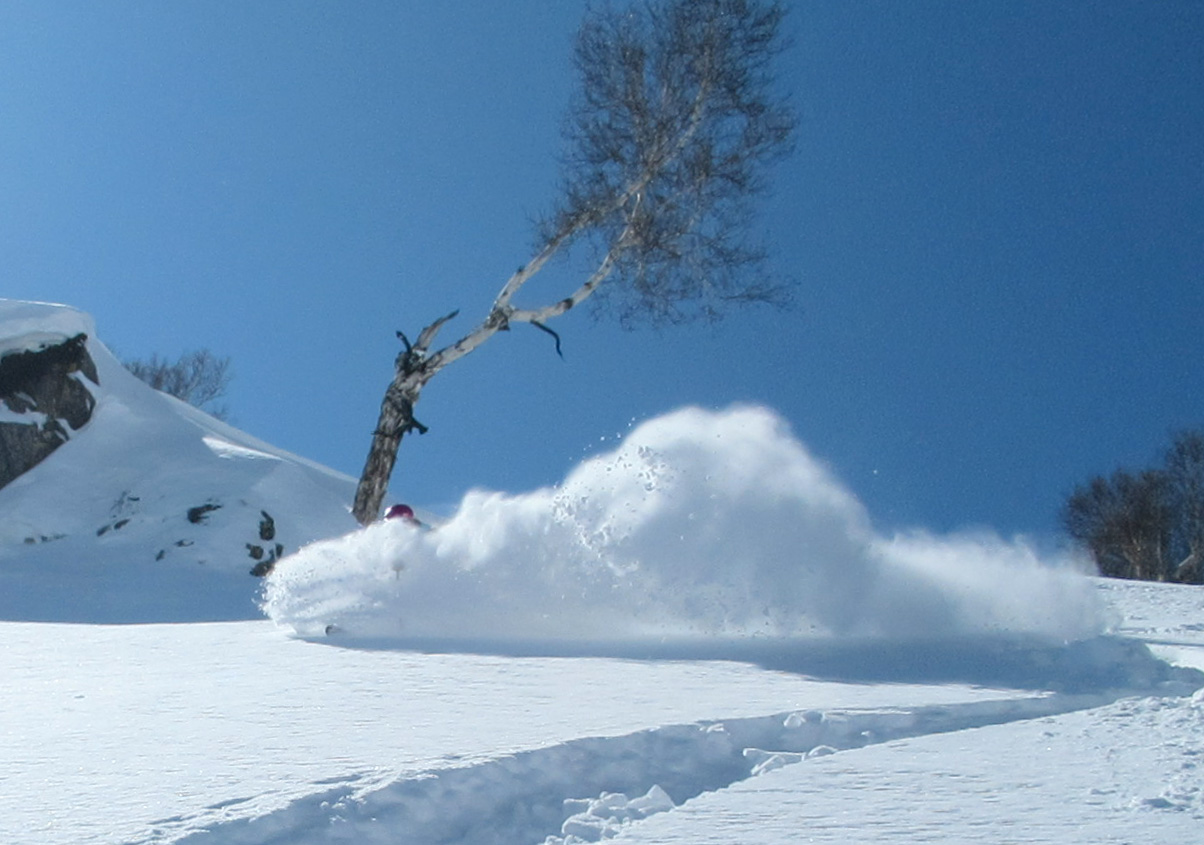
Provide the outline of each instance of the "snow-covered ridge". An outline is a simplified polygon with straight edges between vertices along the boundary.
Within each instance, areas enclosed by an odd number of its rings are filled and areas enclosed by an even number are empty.
[[[356,526],[349,514],[354,480],[274,447],[148,386],[129,373],[96,336],[93,318],[67,306],[0,300],[0,350],[24,351],[85,333],[87,351],[96,367],[99,384],[88,387],[97,400],[90,420],[48,457],[0,490],[0,586],[0,618],[76,621],[184,621],[192,619],[253,618],[259,583],[248,574],[257,562],[269,561],[314,540],[344,533]],[[140,584],[142,590],[121,589],[124,582]]]
[[[91,316],[67,306],[54,304],[0,299],[0,356],[13,351],[35,350],[62,341],[80,334],[95,336],[95,323]]]

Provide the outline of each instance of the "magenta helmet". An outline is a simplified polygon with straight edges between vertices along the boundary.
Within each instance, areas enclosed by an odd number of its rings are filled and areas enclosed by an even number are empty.
[[[396,504],[389,507],[385,514],[385,519],[402,518],[406,518],[413,519],[415,515],[413,510],[410,506],[403,504]]]

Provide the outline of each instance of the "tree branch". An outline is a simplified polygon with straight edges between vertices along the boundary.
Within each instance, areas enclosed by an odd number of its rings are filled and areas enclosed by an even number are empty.
[[[377,515],[402,434],[424,428],[412,416],[422,388],[440,369],[472,352],[515,322],[527,322],[552,335],[561,354],[559,335],[545,324],[597,295],[608,304],[618,299],[620,320],[678,321],[693,316],[715,317],[732,303],[771,302],[775,286],[750,273],[765,253],[740,241],[748,224],[746,200],[760,189],[759,170],[787,149],[794,120],[784,100],[775,96],[768,62],[775,53],[784,6],[777,0],[635,0],[623,9],[588,10],[575,46],[581,86],[565,125],[566,153],[562,196],[542,223],[534,257],[507,278],[482,321],[453,343],[427,354],[438,333],[456,311],[427,326],[413,345],[399,332],[405,349],[399,354],[356,497],[355,516],[364,524]],[[584,244],[596,249],[597,266],[571,294],[542,307],[520,308],[514,304],[521,290],[555,256]]]

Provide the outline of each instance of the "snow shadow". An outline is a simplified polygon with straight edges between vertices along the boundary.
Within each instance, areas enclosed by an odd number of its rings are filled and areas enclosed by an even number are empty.
[[[374,650],[403,650],[431,654],[465,653],[520,658],[589,658],[649,661],[728,661],[752,664],[768,670],[797,674],[818,680],[851,683],[947,684],[954,683],[1005,689],[1054,691],[1071,694],[1188,694],[1204,685],[1204,673],[1190,668],[1172,666],[1154,656],[1143,642],[1108,635],[1064,644],[1014,636],[977,636],[959,640],[905,640],[814,638],[703,639],[670,641],[522,641],[344,637],[334,630],[328,635],[306,639],[335,647]]]
[[[304,637],[338,631],[341,639],[490,643],[505,650],[508,643],[698,642],[725,649],[756,639],[771,643],[747,647],[789,654],[792,639],[846,641],[867,666],[883,642],[940,643],[947,654],[970,663],[969,645],[1012,639],[1058,644],[1094,639],[1107,629],[1095,587],[1066,560],[1044,558],[1023,542],[989,536],[879,535],[861,503],[792,435],[783,420],[765,408],[738,406],[717,413],[689,407],[637,426],[616,449],[581,462],[558,486],[515,495],[472,490],[449,521],[430,531],[392,520],[305,548],[281,562],[266,583],[263,608],[274,621]],[[879,661],[883,669],[916,649]]]

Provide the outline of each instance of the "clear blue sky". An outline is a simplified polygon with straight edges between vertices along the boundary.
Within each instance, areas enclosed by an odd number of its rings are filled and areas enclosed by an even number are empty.
[[[760,402],[776,408],[866,503],[879,527],[972,528],[1051,535],[1064,493],[1091,474],[1153,460],[1170,429],[1204,424],[1204,2],[817,1],[788,3],[793,44],[780,66],[800,119],[796,154],[778,168],[759,226],[773,246],[776,267],[799,281],[796,310],[741,312],[723,324],[631,333],[579,313],[557,321],[567,360],[556,358],[548,337],[528,327],[499,337],[431,382],[417,411],[432,432],[402,443],[395,495],[438,507],[475,485],[518,491],[557,481],[572,464],[631,423],[687,403]],[[236,374],[227,403],[238,426],[275,444],[358,476],[402,329],[412,335],[439,314],[462,308],[446,339],[479,319],[507,275],[530,256],[531,221],[555,192],[559,119],[571,90],[570,42],[585,3],[566,0],[331,2],[4,1],[0,9],[0,296],[65,302],[95,315],[101,339],[127,358],[204,347],[232,358]]]

